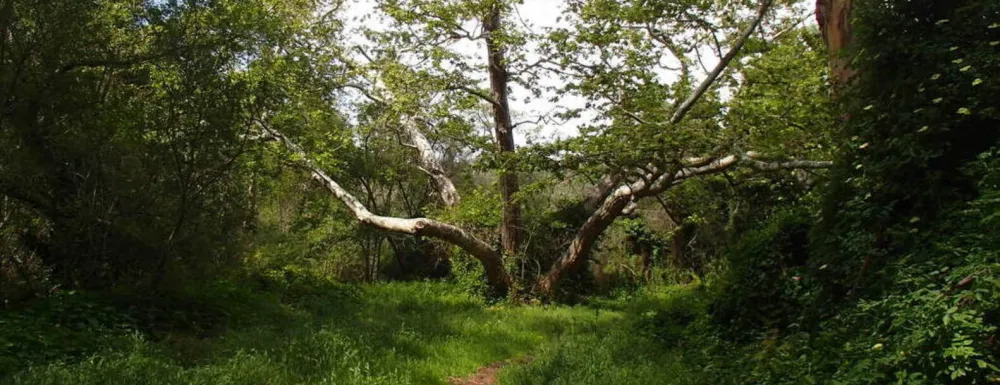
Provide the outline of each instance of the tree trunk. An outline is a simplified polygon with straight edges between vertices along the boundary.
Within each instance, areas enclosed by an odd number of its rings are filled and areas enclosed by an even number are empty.
[[[576,234],[568,249],[563,255],[550,269],[549,273],[539,280],[538,287],[542,293],[551,293],[557,283],[566,275],[577,270],[588,255],[594,244],[600,236],[614,221],[631,202],[631,197],[626,190],[628,188],[621,188],[605,200],[603,204],[592,214]]]
[[[652,247],[648,241],[634,235],[631,235],[627,237],[626,241],[629,254],[639,257],[640,269],[643,282],[647,283],[652,279],[653,256],[653,252]]]
[[[802,161],[766,162],[757,159],[758,154],[751,152],[715,158],[693,158],[686,161],[688,166],[676,171],[656,171],[635,182],[612,190],[579,230],[569,247],[550,269],[546,275],[539,279],[537,286],[540,292],[550,294],[560,280],[568,273],[576,270],[584,262],[592,247],[607,228],[620,216],[633,209],[638,200],[661,193],[671,187],[691,178],[717,173],[742,165],[754,170],[763,172],[783,170],[829,168],[833,163],[822,161]]]
[[[508,100],[508,76],[505,60],[505,51],[503,47],[502,36],[501,4],[494,2],[484,20],[484,29],[488,55],[488,68],[492,93],[492,102],[495,137],[498,148],[501,165],[499,179],[502,202],[502,218],[501,237],[503,252],[508,255],[517,255],[521,238],[521,225],[520,206],[515,197],[519,190],[516,168],[510,163],[515,150],[513,127]]]
[[[851,58],[846,56],[852,42],[852,37],[850,21],[850,15],[852,7],[852,0],[817,0],[816,7],[816,15],[817,21],[829,51],[829,60],[832,73],[832,79],[834,87],[841,87],[847,85],[855,71],[850,67]]]
[[[678,224],[678,228],[676,228],[672,236],[671,243],[672,256],[673,258],[675,267],[682,269],[688,268],[695,269],[694,264],[689,261],[687,255],[687,247],[690,240],[690,236],[694,229],[690,224]]]

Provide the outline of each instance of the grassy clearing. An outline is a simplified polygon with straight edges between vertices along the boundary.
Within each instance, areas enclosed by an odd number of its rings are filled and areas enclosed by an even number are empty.
[[[299,296],[295,300],[233,305],[225,331],[164,333],[152,338],[137,333],[121,336],[97,352],[72,359],[56,359],[17,370],[0,383],[23,384],[444,384],[450,376],[465,376],[492,362],[528,355],[539,357],[533,364],[506,369],[500,379],[508,384],[555,383],[548,380],[561,373],[574,372],[572,378],[593,379],[579,383],[638,383],[673,366],[661,366],[672,359],[651,355],[654,341],[627,332],[624,310],[607,307],[527,306],[489,305],[448,285],[439,283],[397,283],[337,288],[328,291]]]
[[[696,286],[676,286],[644,291],[626,299],[591,301],[590,308],[615,314],[616,322],[589,333],[568,333],[551,343],[540,346],[535,354],[536,359],[532,364],[509,368],[500,377],[502,385],[550,384],[594,385],[603,384],[639,385],[676,384],[688,385],[705,383],[705,364],[709,362],[710,353],[702,348],[718,346],[702,340],[711,333],[698,333],[704,322],[705,298]]]

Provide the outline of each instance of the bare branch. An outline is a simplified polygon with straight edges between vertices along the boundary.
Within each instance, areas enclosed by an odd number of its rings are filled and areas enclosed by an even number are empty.
[[[121,68],[128,67],[140,64],[163,57],[165,55],[147,55],[132,58],[120,59],[101,59],[83,60],[66,64],[61,67],[57,70],[57,73],[66,73],[81,68],[105,67],[114,68]]]
[[[499,105],[499,102],[492,97],[478,90],[465,86],[452,86],[447,88],[447,90],[459,90],[471,95],[479,98],[494,106]]]

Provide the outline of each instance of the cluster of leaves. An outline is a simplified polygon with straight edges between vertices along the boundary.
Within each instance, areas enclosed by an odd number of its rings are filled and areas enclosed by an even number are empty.
[[[742,369],[730,368],[730,376],[739,373],[762,383],[772,384],[831,381],[841,384],[903,383],[912,384],[950,383],[985,384],[995,380],[1000,373],[997,367],[998,295],[1000,252],[993,233],[997,225],[997,163],[994,152],[983,155],[991,171],[982,186],[987,188],[979,198],[944,216],[938,225],[919,234],[929,240],[922,248],[910,250],[887,265],[882,274],[891,275],[880,295],[870,295],[833,308],[820,294],[824,282],[832,277],[827,270],[802,266],[783,274],[764,267],[750,268],[768,286],[751,288],[771,296],[767,299],[755,294],[751,301],[740,301],[733,290],[714,302],[744,310],[742,321],[751,320],[744,312],[751,311],[760,316],[755,323],[746,323],[732,330],[752,339],[766,334],[763,345],[744,345],[734,357]],[[757,261],[781,257],[780,253],[764,252],[756,256]],[[765,327],[776,327],[765,333]]]
[[[184,2],[63,2],[9,1],[4,3],[3,40],[0,49],[3,112],[0,116],[0,143],[11,150],[2,154],[0,186],[5,196],[31,209],[30,242],[22,240],[59,283],[69,287],[151,286],[195,271],[211,273],[232,263],[242,247],[243,232],[253,220],[251,186],[255,164],[250,154],[253,122],[261,108],[286,97],[288,91],[301,85],[274,71],[276,59],[265,55],[273,46],[287,43],[301,25],[304,1],[258,1]]]
[[[913,247],[920,238],[911,236],[934,223],[936,218],[977,195],[976,177],[960,172],[963,166],[994,145],[998,138],[996,127],[1000,113],[993,101],[1000,97],[1000,83],[996,77],[1000,70],[1000,25],[996,21],[1000,3],[989,0],[946,3],[927,1],[878,3],[864,2],[857,4],[856,29],[858,79],[839,97],[844,107],[841,141],[842,154],[831,191],[825,198],[827,243],[830,259],[819,263],[830,263],[841,284],[863,269],[876,270],[901,254],[892,249]],[[846,288],[831,288],[834,295],[843,294]],[[852,259],[838,258],[845,253],[860,256]],[[879,282],[868,280],[871,285],[861,285],[878,289]]]
[[[814,220],[809,215],[795,209],[777,213],[763,228],[748,232],[740,241],[732,245],[726,255],[730,266],[722,281],[723,287],[718,289],[719,298],[713,303],[713,316],[726,332],[732,336],[753,335],[753,332],[775,328],[784,328],[797,321],[801,315],[804,286],[802,282],[809,253],[808,249],[810,224]]]

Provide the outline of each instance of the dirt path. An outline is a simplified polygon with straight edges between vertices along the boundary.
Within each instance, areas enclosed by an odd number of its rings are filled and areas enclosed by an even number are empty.
[[[494,385],[497,383],[500,370],[509,365],[518,365],[531,363],[534,359],[534,357],[529,356],[521,358],[495,362],[481,368],[471,375],[465,378],[449,377],[449,385]]]

